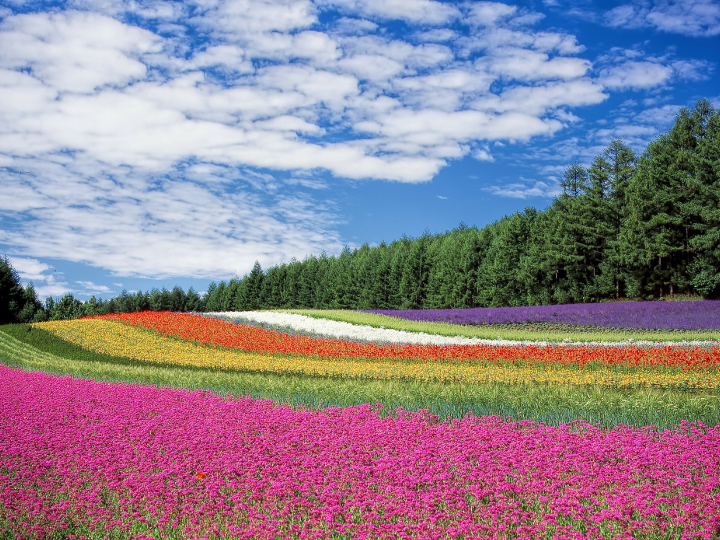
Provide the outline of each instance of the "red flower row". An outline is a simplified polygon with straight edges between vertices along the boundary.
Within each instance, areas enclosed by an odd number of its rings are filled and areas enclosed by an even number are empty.
[[[213,345],[253,352],[275,353],[330,358],[362,358],[380,360],[437,361],[469,362],[475,360],[509,363],[518,361],[539,363],[584,366],[592,364],[634,367],[655,366],[688,369],[716,368],[720,366],[720,348],[677,347],[669,346],[646,347],[538,346],[461,345],[453,346],[425,345],[381,345],[289,335],[256,327],[236,324],[200,315],[148,311],[139,313],[105,315],[100,317],[119,319],[133,325],[155,330],[162,334],[172,336],[206,345]]]

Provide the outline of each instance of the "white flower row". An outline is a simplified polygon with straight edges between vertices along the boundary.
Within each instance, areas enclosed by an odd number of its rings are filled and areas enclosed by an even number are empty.
[[[394,343],[445,345],[477,345],[481,344],[506,346],[535,345],[544,346],[548,344],[566,346],[584,345],[589,346],[625,346],[629,345],[646,346],[659,344],[658,342],[629,340],[620,342],[573,342],[567,339],[562,342],[528,341],[471,338],[460,336],[451,337],[419,332],[411,332],[353,324],[346,322],[315,318],[303,315],[289,313],[260,311],[237,311],[233,312],[211,312],[204,315],[225,319],[238,319],[271,325],[291,328],[296,331],[311,333],[332,339],[339,339]],[[708,341],[693,342],[682,341],[680,342],[662,342],[662,345],[702,346],[708,345]]]

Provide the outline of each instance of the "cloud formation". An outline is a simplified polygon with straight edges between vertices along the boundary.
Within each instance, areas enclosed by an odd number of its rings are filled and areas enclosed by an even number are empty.
[[[629,57],[609,59],[597,70],[575,35],[535,29],[543,14],[497,2],[454,3],[426,0],[195,0],[179,3],[160,0],[70,0],[65,10],[51,4],[0,12],[0,208],[5,242],[19,259],[56,258],[94,265],[124,276],[226,277],[250,268],[255,258],[265,266],[310,253],[336,252],[343,244],[335,228],[341,218],[326,193],[332,181],[367,179],[413,183],[429,181],[452,160],[468,156],[492,162],[487,144],[553,136],[577,119],[568,109],[601,103],[612,89],[656,87],[678,77],[691,78],[700,68],[691,62]],[[548,188],[511,188],[508,193],[549,193]],[[411,29],[403,34],[393,30],[398,23]]]
[[[720,5],[714,0],[636,0],[636,1],[616,7],[605,14],[606,21],[610,26],[631,28],[652,27],[664,32],[681,34],[698,37],[710,37],[720,35]]]

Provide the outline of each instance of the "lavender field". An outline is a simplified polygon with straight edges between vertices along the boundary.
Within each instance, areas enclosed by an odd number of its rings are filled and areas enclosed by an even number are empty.
[[[386,315],[414,321],[441,322],[468,325],[502,325],[524,323],[544,323],[612,328],[667,329],[699,330],[704,329],[720,329],[720,301],[706,301],[644,302],[637,301],[602,303],[459,309],[368,310],[364,312]]]

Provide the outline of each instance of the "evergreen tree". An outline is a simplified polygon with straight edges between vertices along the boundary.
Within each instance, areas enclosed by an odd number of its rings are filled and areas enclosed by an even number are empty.
[[[437,248],[437,255],[436,262],[430,269],[427,287],[426,304],[429,309],[439,309],[455,307],[459,307],[459,302],[457,297],[459,293],[458,283],[462,276],[461,250],[463,243],[462,233],[457,230],[441,237],[440,244]]]
[[[51,302],[50,307],[47,313],[47,318],[50,320],[67,320],[76,319],[84,316],[84,305],[70,293],[68,293],[56,302]]]
[[[410,248],[410,240],[404,235],[401,240],[391,243],[390,248],[391,257],[389,281],[390,292],[388,302],[389,306],[388,309],[400,309],[403,302],[403,298],[400,292],[400,287],[403,277],[403,273]]]
[[[593,237],[592,222],[587,201],[589,187],[588,172],[577,163],[573,163],[565,172],[561,185],[563,190],[558,199],[554,201],[558,214],[558,227],[555,231],[554,240],[558,246],[558,263],[563,272],[561,279],[556,284],[553,293],[554,300],[559,303],[583,302],[589,300],[594,291],[588,286],[592,281],[591,255],[593,250],[592,241]]]
[[[224,295],[226,285],[223,280],[218,284],[212,282],[208,287],[208,289],[205,295],[205,308],[207,312],[215,312],[222,311],[222,299]]]
[[[13,323],[18,321],[18,316],[23,308],[25,301],[24,291],[20,283],[19,276],[16,271],[11,265],[7,257],[0,258],[0,324],[4,324]]]
[[[423,307],[425,301],[427,284],[429,279],[430,261],[428,254],[429,235],[427,232],[410,243],[409,249],[402,272],[399,290],[399,294],[401,299],[401,309],[418,309]]]
[[[301,270],[299,275],[298,296],[298,303],[300,307],[315,308],[319,306],[319,289],[321,285],[320,279],[318,275],[319,265],[318,259],[311,255],[303,261]]]
[[[205,311],[203,300],[191,285],[187,292],[186,298],[186,302],[184,310],[190,312],[201,312]]]
[[[83,304],[83,316],[94,316],[103,314],[102,312],[103,304],[102,300],[98,301],[94,295],[90,299]]]
[[[692,172],[697,191],[692,203],[687,205],[687,214],[693,216],[692,235],[688,234],[686,239],[688,258],[688,268],[692,285],[697,292],[709,297],[720,295],[720,112],[705,100],[699,100],[691,114],[686,111],[681,111],[680,115],[684,129],[683,146],[693,149],[688,158],[688,167]]]
[[[502,306],[517,306],[526,304],[528,293],[521,278],[520,265],[523,254],[527,249],[527,244],[532,222],[535,218],[537,213],[534,208],[526,208],[523,213],[518,213],[494,223],[491,228],[493,235],[488,251],[488,255],[482,263],[478,272],[478,295],[475,302],[481,306],[497,307]]]
[[[44,311],[42,303],[38,299],[33,284],[29,283],[25,288],[23,292],[23,306],[17,317],[17,321],[21,323],[25,323],[40,322],[46,320],[46,315]]]
[[[182,287],[175,285],[169,295],[169,310],[175,312],[182,312],[186,311],[186,295]]]
[[[260,263],[256,260],[252,269],[245,281],[247,282],[246,295],[246,301],[247,309],[256,310],[260,308],[261,294],[264,275]]]
[[[620,237],[623,224],[627,217],[627,191],[636,169],[636,157],[633,151],[620,140],[613,140],[603,154],[595,159],[589,171],[590,185],[588,196],[591,241],[589,242],[595,292],[594,299],[613,296],[618,299],[625,287],[624,283],[626,270],[624,265],[623,246]]]

